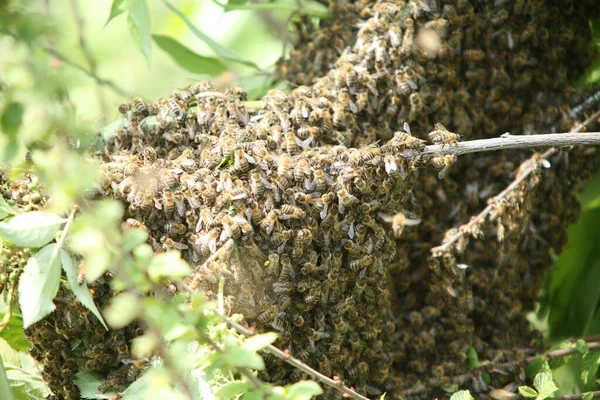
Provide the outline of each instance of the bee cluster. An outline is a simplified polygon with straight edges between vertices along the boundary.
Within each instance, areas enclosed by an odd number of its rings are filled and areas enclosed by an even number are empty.
[[[468,233],[479,238],[463,256],[468,239],[457,240],[448,251],[431,258],[429,250],[458,233],[447,229],[464,222],[513,179],[510,174],[525,157],[521,154],[454,157],[445,155],[402,157],[403,150],[421,151],[428,141],[450,147],[460,139],[453,131],[469,139],[496,136],[506,130],[528,133],[570,128],[574,118],[569,110],[581,99],[567,83],[589,63],[590,32],[585,21],[599,9],[595,2],[437,0],[331,3],[337,17],[324,32],[337,32],[348,23],[352,37],[331,34],[311,45],[321,31],[306,32],[296,54],[279,66],[291,82],[300,85],[290,93],[272,89],[263,99],[264,107],[254,112],[244,108],[245,92],[237,87],[218,93],[207,81],[183,88],[151,104],[136,98],[120,107],[124,121],[101,155],[106,180],[97,188],[100,195],[119,198],[128,210],[122,226],[147,229],[155,251],[178,249],[196,269],[188,285],[214,295],[223,276],[228,309],[241,313],[260,329],[280,332],[279,346],[326,375],[336,375],[368,396],[412,387],[419,380],[439,387],[451,382],[450,377],[466,371],[466,349],[472,345],[482,358],[505,364],[519,357],[513,349],[530,347],[535,335],[526,324],[525,312],[532,308],[542,277],[550,264],[549,249],[563,247],[565,225],[577,216],[578,205],[572,192],[576,183],[587,178],[599,160],[594,150],[578,151],[576,159],[560,156],[543,178],[533,173],[507,201],[496,209],[491,222]],[[266,354],[267,366],[261,377],[276,383],[293,382],[305,376]],[[38,350],[57,352],[62,347],[54,345]],[[480,379],[472,378],[479,391],[485,391]]]

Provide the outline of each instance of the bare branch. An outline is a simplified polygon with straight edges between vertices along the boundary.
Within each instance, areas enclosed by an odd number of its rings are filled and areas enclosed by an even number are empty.
[[[575,394],[565,395],[552,398],[555,400],[575,400],[582,399],[587,395],[591,394],[593,399],[594,398],[600,398],[600,391],[594,391],[590,392],[588,392],[577,394]]]
[[[320,373],[299,360],[293,357],[287,352],[285,352],[272,345],[268,345],[266,348],[267,351],[277,357],[285,361],[289,364],[312,377],[313,380],[320,382],[341,392],[347,397],[362,400],[368,400],[368,398],[358,393],[344,385],[342,381],[338,379],[332,379]],[[233,321],[224,315],[219,314],[226,322],[226,323],[237,331],[247,336],[251,336],[255,335],[251,331],[239,324]]]
[[[531,158],[522,163],[517,170],[516,179],[501,192],[490,200],[488,206],[466,224],[461,226],[456,234],[450,238],[443,244],[431,249],[432,254],[437,254],[448,251],[452,245],[478,225],[482,223],[489,214],[515,189],[527,178],[538,169],[542,159],[546,159],[557,152],[558,147],[570,146],[575,144],[567,144],[554,141],[552,144],[549,140],[544,142],[548,145],[555,146],[544,152],[540,157],[539,153],[534,154]],[[591,116],[584,122],[575,126],[566,136],[571,137],[576,136],[585,137],[586,142],[594,137],[600,137],[599,133],[592,133],[572,135],[574,133],[586,131],[587,126],[600,117],[600,110]],[[537,135],[525,136],[522,138],[529,137],[543,139],[543,137],[550,137],[556,134],[550,134],[548,135]],[[508,140],[513,140],[513,135],[504,138]],[[538,146],[542,143],[538,141]],[[581,144],[591,144],[588,142]],[[507,148],[516,148],[514,147],[504,147]]]

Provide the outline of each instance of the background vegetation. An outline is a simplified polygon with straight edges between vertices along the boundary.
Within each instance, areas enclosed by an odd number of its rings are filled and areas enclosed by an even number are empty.
[[[261,383],[252,371],[263,367],[260,351],[275,340],[274,333],[246,338],[230,328],[219,315],[222,306],[195,293],[163,301],[145,294],[161,289],[166,279],[178,285],[190,268],[175,251],[154,256],[141,230],[120,231],[121,205],[107,200],[78,211],[85,196],[99,181],[95,165],[83,156],[94,137],[93,133],[119,118],[118,105],[134,95],[150,100],[200,80],[212,79],[218,88],[236,85],[247,88],[250,99],[259,99],[269,88],[286,85],[274,79],[274,66],[293,40],[287,25],[301,14],[311,15],[317,25],[319,18],[328,18],[326,7],[316,2],[275,1],[261,4],[238,1],[168,1],[123,0],[86,2],[76,0],[59,2],[0,2],[0,136],[1,190],[22,190],[20,201],[6,201],[0,196],[1,289],[0,321],[0,399],[42,398],[50,394],[34,361],[27,353],[29,345],[21,330],[53,311],[52,301],[60,286],[69,290],[103,322],[117,329],[136,319],[149,328],[132,347],[140,360],[158,354],[147,371],[123,394],[127,398],[234,398],[243,393],[243,399],[265,398],[308,399],[322,391],[315,382],[303,382],[283,388]],[[600,178],[596,178],[581,195],[582,211],[580,222],[569,229],[569,248],[558,257],[542,291],[538,309],[530,319],[552,341],[600,334]],[[539,399],[599,389],[596,381],[600,354],[580,341],[558,342],[556,349],[575,348],[573,355],[549,364],[539,363],[532,370],[533,388],[521,388],[522,395]],[[113,289],[123,292],[100,314],[85,285],[78,284],[79,254],[88,260],[86,279],[91,282],[108,270],[114,272]],[[101,391],[102,381],[90,374],[77,376],[77,384],[85,398],[107,398],[115,393]],[[600,79],[600,60],[581,79],[582,88]],[[456,392],[455,399],[469,399],[468,393]],[[17,260],[18,268],[6,268]],[[27,163],[26,152],[35,160]],[[475,354],[472,368],[478,368]]]

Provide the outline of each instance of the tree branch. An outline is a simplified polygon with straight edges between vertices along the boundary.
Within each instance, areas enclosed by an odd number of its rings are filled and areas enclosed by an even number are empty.
[[[320,382],[337,390],[344,394],[347,397],[362,400],[368,400],[368,398],[358,393],[344,385],[342,381],[338,379],[332,379],[320,373],[299,360],[291,356],[289,352],[285,352],[272,345],[268,345],[265,349],[270,353],[312,377],[315,381]],[[255,335],[251,331],[239,324],[233,321],[224,315],[219,314],[229,326],[233,328],[237,331],[247,336],[251,336]]]
[[[432,254],[438,254],[449,251],[450,247],[467,233],[472,231],[472,228],[484,222],[488,215],[515,189],[528,177],[539,168],[542,159],[546,159],[557,152],[557,147],[564,147],[579,144],[593,144],[588,141],[600,138],[600,133],[573,134],[579,132],[585,131],[588,125],[600,117],[600,112],[599,110],[582,123],[577,125],[567,134],[529,135],[531,136],[518,136],[519,139],[532,138],[530,144],[537,143],[537,146],[549,145],[554,146],[542,154],[541,156],[537,153],[518,167],[515,180],[510,184],[501,192],[490,200],[488,206],[466,224],[458,228],[458,232],[441,245],[431,249]],[[565,137],[573,138],[577,137],[584,138],[581,143],[577,143],[574,139],[570,144],[567,143],[569,139],[565,142],[561,142],[553,137],[558,136],[565,135]],[[517,137],[510,135],[505,138],[498,138],[512,141]],[[543,139],[552,137],[553,141]],[[511,148],[517,148],[516,147],[502,147],[502,149]],[[501,148],[494,148],[491,150],[498,150]],[[595,144],[600,143],[596,140]]]
[[[563,396],[554,397],[553,400],[574,400],[583,399],[584,396],[591,394],[593,399],[594,398],[600,398],[600,391],[595,391],[591,392],[587,392],[578,394],[563,395]]]

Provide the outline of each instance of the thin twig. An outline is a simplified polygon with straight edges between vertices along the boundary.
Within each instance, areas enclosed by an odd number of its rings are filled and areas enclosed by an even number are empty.
[[[585,396],[591,394],[593,399],[594,398],[600,398],[600,391],[591,391],[593,392],[588,392],[577,394],[572,394],[555,397],[554,396],[553,400],[576,400],[581,399]]]
[[[289,352],[285,352],[272,345],[268,345],[265,350],[277,357],[285,361],[289,364],[312,377],[313,380],[320,382],[337,390],[343,393],[348,397],[363,400],[368,400],[368,398],[358,393],[344,385],[342,381],[330,378],[313,369],[301,361],[291,356]],[[255,334],[246,328],[225,316],[226,315],[220,315],[228,325],[237,331],[247,336],[252,336]]]
[[[84,19],[80,12],[77,0],[71,0],[71,6],[76,25],[79,44],[84,55],[89,65],[89,73],[97,77],[97,64],[87,44],[84,33]],[[96,79],[96,89],[99,105],[103,116],[108,115],[108,109],[106,99],[102,90],[100,82]]]
[[[7,297],[6,312],[3,318],[0,322],[0,333],[8,326],[12,317],[12,303],[13,305],[15,291],[17,287],[17,278],[12,283],[8,292]]]
[[[74,62],[63,55],[54,49],[49,47],[43,47],[42,49],[47,53],[53,56],[76,69],[77,69],[100,84],[108,87],[118,94],[124,97],[131,97],[126,91],[122,89],[110,80],[104,79],[92,73],[82,66]]]
[[[437,254],[448,251],[452,245],[467,233],[472,231],[472,228],[483,222],[488,215],[516,188],[540,166],[537,161],[540,157],[538,153],[524,162],[517,169],[517,178],[501,192],[490,200],[488,205],[476,216],[472,218],[468,223],[461,226],[455,235],[450,238],[443,244],[431,249],[432,254]],[[600,138],[600,133],[574,133],[585,131],[588,125],[600,117],[600,112],[599,110],[582,123],[577,125],[567,134],[532,135],[524,136],[517,136],[509,135],[503,139],[511,141],[515,140],[517,137],[521,140],[527,138],[534,138],[530,143],[535,143],[538,147],[544,144],[554,146],[541,155],[541,159],[546,159],[557,152],[559,147],[564,147],[579,144],[591,144],[594,139]],[[554,137],[555,135],[569,137],[567,141],[573,139],[571,144],[557,141]],[[541,142],[537,140],[545,137],[554,139],[553,141],[547,140]],[[577,144],[574,137],[578,137],[582,138],[582,142]],[[516,147],[502,147],[503,149]],[[464,142],[465,145],[472,142]],[[469,148],[474,148],[474,146],[469,146]],[[489,149],[486,144],[486,149]],[[493,148],[497,150],[500,148]]]

